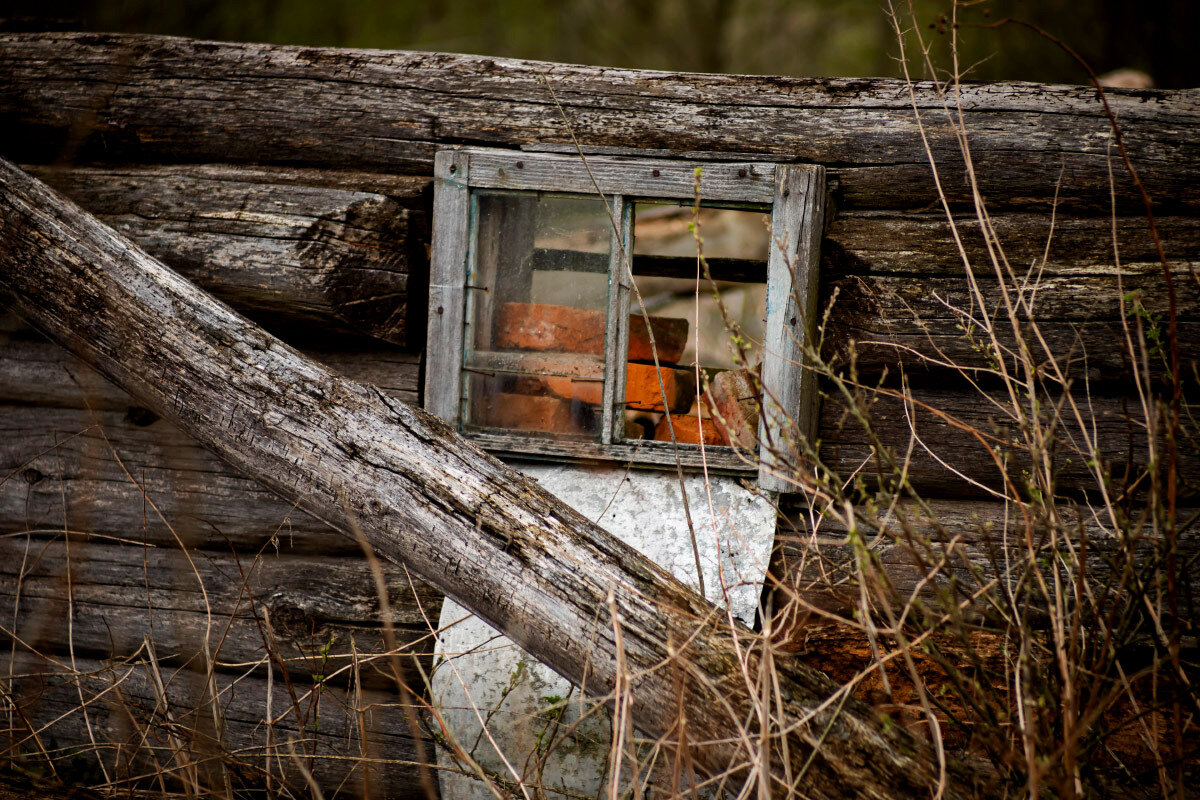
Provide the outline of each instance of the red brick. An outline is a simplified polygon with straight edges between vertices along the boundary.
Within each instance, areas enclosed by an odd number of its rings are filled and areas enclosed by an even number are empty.
[[[687,319],[650,316],[650,321],[660,364],[677,363],[682,356],[687,343],[689,323]],[[627,358],[631,361],[645,361],[653,363],[654,359],[646,329],[645,320],[639,312],[630,316],[628,353]]]
[[[606,312],[558,305],[526,303],[502,303],[498,309],[495,330],[495,344],[496,348],[577,353],[602,355],[604,351]],[[650,320],[660,363],[677,363],[686,345],[689,324],[687,320],[652,316]],[[645,324],[640,314],[630,316],[628,360],[654,361]]]
[[[695,374],[691,369],[673,369],[664,365],[661,370],[663,381],[661,390],[656,370],[653,364],[628,363],[627,367],[625,399],[627,410],[662,411],[682,412],[690,408],[695,398]],[[663,401],[664,388],[668,405],[664,408]]]
[[[627,367],[626,380],[625,408],[631,410],[664,411],[663,388],[671,410],[677,412],[690,408],[695,396],[695,379],[692,371],[664,366],[662,370],[663,386],[661,390],[653,364],[629,363]],[[554,377],[548,376],[541,379],[553,395],[595,405],[602,404],[603,384],[598,381],[583,381],[566,377]]]
[[[554,433],[583,433],[583,428],[575,416],[572,401],[544,395],[499,393],[489,398],[483,413],[482,424],[493,427]]]
[[[728,442],[714,424],[713,420],[700,420],[696,417],[691,415],[671,415],[671,424],[674,429],[676,443],[699,445],[701,440],[701,431],[703,435],[703,443],[708,446],[727,446]],[[671,433],[668,427],[667,417],[665,414],[655,428],[655,439],[661,441],[671,441]]]
[[[731,445],[750,450],[756,446],[759,428],[761,393],[761,385],[756,371],[744,370],[729,370],[718,373],[709,384],[704,400],[716,426]]]

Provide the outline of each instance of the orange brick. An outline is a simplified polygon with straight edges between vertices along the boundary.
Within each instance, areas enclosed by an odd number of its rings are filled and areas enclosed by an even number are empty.
[[[546,376],[539,379],[542,384],[548,392],[558,397],[595,405],[601,405],[603,398],[603,382],[595,380],[582,380],[575,378],[556,376]]]
[[[489,398],[484,410],[482,424],[495,427],[555,433],[577,433],[585,431],[571,401],[544,395],[499,393]]]
[[[663,384],[661,390],[653,364],[627,364],[625,406],[628,410],[664,411],[663,388],[671,410],[677,412],[690,408],[695,396],[695,382],[692,371],[664,366],[662,370]],[[553,395],[595,405],[602,404],[603,384],[598,381],[582,381],[566,377],[547,377],[541,379]]]
[[[759,429],[761,390],[758,374],[752,370],[729,370],[716,374],[703,398],[717,427],[729,444],[751,451],[756,446]]]
[[[564,352],[603,355],[604,348],[606,312],[558,305],[510,302],[501,304],[498,310],[495,328],[495,347],[505,349]],[[685,319],[650,317],[660,363],[677,363],[686,345],[689,323]],[[630,316],[628,360],[653,361],[644,321],[640,314]]]
[[[627,367],[625,399],[627,409],[631,410],[683,412],[692,406],[695,396],[695,375],[691,370],[670,368],[664,365],[662,371],[663,385],[660,390],[657,372],[653,364],[628,363]],[[663,406],[663,388],[668,402],[667,407]]]
[[[660,364],[677,363],[681,357],[686,346],[689,324],[685,319],[650,316],[650,321]],[[631,361],[645,361],[653,363],[654,359],[646,329],[645,320],[639,312],[630,316],[628,353],[627,358]]]
[[[676,443],[698,445],[701,441],[701,431],[703,435],[703,443],[708,446],[727,446],[728,442],[711,420],[703,420],[703,425],[697,417],[689,415],[671,415],[671,424],[674,429]],[[655,439],[661,441],[671,441],[671,433],[668,427],[667,415],[664,415],[655,428]]]

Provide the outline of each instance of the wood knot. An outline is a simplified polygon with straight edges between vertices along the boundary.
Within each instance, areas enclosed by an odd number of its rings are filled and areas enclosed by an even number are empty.
[[[154,412],[147,408],[139,406],[129,406],[124,419],[137,427],[147,427],[155,422],[160,418]]]
[[[423,213],[405,208],[391,198],[372,194],[318,220],[304,234],[298,246],[298,259],[317,274],[321,291],[333,310],[350,329],[403,346],[419,343],[424,332],[427,288],[427,256],[423,244],[427,238],[428,221]],[[409,303],[408,298],[421,301]]]

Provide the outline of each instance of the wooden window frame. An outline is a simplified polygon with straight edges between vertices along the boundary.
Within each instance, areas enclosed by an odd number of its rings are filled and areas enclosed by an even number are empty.
[[[817,309],[817,286],[826,184],[823,166],[764,163],[566,155],[462,147],[436,153],[428,332],[424,408],[462,431],[464,357],[473,228],[472,190],[507,190],[596,196],[599,186],[616,223],[610,243],[610,285],[605,360],[604,421],[600,441],[568,441],[510,433],[464,431],[468,438],[495,454],[567,460],[609,460],[642,465],[675,466],[677,456],[685,467],[746,476],[757,475],[760,488],[779,492],[794,488],[780,475],[789,459],[797,458],[796,443],[782,440],[780,430],[798,430],[811,440],[816,424],[816,379],[811,370],[802,368],[804,344],[811,340]],[[615,356],[625,350],[630,302],[630,247],[621,243],[632,243],[633,204],[639,200],[669,200],[692,203],[696,168],[702,168],[701,193],[703,202],[760,207],[771,213],[771,238],[767,267],[767,316],[762,365],[763,403],[759,435],[759,464],[747,463],[746,455],[727,448],[699,447],[666,443],[632,443],[618,440],[613,400],[624,393],[624,359]]]

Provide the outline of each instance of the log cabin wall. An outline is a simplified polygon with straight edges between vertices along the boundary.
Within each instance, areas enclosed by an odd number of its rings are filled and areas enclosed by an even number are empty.
[[[993,417],[974,391],[924,359],[931,356],[983,367],[988,356],[970,345],[954,307],[969,308],[962,259],[938,201],[914,112],[915,103],[972,263],[987,264],[949,113],[933,86],[882,80],[827,80],[649,73],[465,56],[226,44],[145,36],[0,35],[0,150],[176,270],[312,356],[413,403],[420,399],[433,154],[438,147],[463,144],[573,152],[567,122],[586,152],[825,164],[833,183],[833,207],[822,248],[821,303],[836,297],[826,336],[827,355],[855,356],[862,377],[895,382],[903,372],[919,401],[985,428]],[[386,650],[378,592],[361,548],[243,478],[11,316],[4,320],[0,353],[0,617],[15,648],[8,684],[13,735],[24,751],[97,742],[111,780],[125,780],[151,764],[183,781],[302,780],[297,764],[306,764],[325,789],[405,797],[424,794],[419,762],[432,755],[433,740],[404,716]],[[1091,88],[1021,84],[964,85],[959,100],[984,195],[1009,261],[1021,270],[1046,257],[1037,309],[1053,348],[1078,353],[1074,368],[1088,383],[1105,456],[1137,452],[1127,416],[1132,399],[1117,300],[1140,289],[1151,313],[1165,310],[1163,279],[1138,193],[1120,164],[1108,119]],[[1177,285],[1180,356],[1191,375],[1200,354],[1200,292],[1190,274],[1200,263],[1200,91],[1109,91],[1131,158],[1154,200],[1157,223]],[[918,432],[954,456],[967,481],[918,449],[911,466],[913,482],[948,520],[1001,519],[1005,510],[986,495],[997,479],[989,457],[966,435],[932,414],[918,413]],[[400,659],[400,676],[419,691],[440,597],[398,567],[383,565],[394,637],[420,658]],[[833,467],[851,473],[869,450],[834,400],[821,413],[822,454]],[[881,404],[875,417],[883,440],[903,451],[913,432],[903,407]],[[1183,461],[1183,502],[1195,505],[1198,463],[1191,454]],[[1063,491],[1083,491],[1088,475],[1078,463],[1060,473]],[[883,552],[899,583],[915,581],[901,553]],[[108,688],[103,696],[33,737],[31,732]],[[365,754],[376,760],[368,775],[341,757]],[[787,573],[794,542],[780,540],[778,570]],[[835,531],[828,531],[827,559],[843,559]],[[57,663],[89,677],[53,678]],[[304,737],[293,759],[284,750],[288,738]],[[190,737],[190,763],[182,764],[180,740]],[[268,696],[275,724],[261,724]]]

